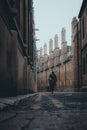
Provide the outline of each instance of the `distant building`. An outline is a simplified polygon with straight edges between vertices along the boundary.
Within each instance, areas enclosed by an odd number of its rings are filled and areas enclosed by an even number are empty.
[[[45,91],[46,89],[46,87],[49,86],[48,79],[49,75],[51,72],[51,70],[54,70],[57,76],[57,85],[56,89],[59,91],[87,91],[87,0],[83,0],[81,8],[78,16],[79,20],[78,21],[76,17],[75,16],[72,20],[72,25],[71,23],[72,29],[72,35],[71,37],[72,41],[71,46],[68,46],[66,40],[66,32],[65,28],[62,28],[61,37],[61,50],[58,46],[58,36],[56,35],[54,39],[54,51],[52,47],[53,46],[53,42],[51,38],[50,43],[49,49],[50,47],[49,55],[47,55],[47,59],[46,64],[48,65],[43,65],[45,64],[44,60],[44,56],[42,56],[42,60],[39,59],[39,62],[43,61],[43,63],[38,70],[38,80],[40,84],[39,87],[40,85],[41,90],[44,90],[42,89],[43,87]],[[44,66],[46,67],[44,70]],[[43,80],[44,78],[44,82]]]
[[[54,71],[57,77],[57,83],[56,90],[59,91],[75,91],[75,87],[74,85],[76,81],[74,81],[74,71],[73,73],[74,66],[72,52],[72,46],[68,46],[67,44],[66,37],[66,29],[64,28],[62,28],[61,35],[61,49],[59,48],[58,43],[58,35],[56,34],[54,38],[54,43],[52,39],[49,40],[49,55],[46,53],[43,54],[45,55],[39,55],[38,62],[39,60],[38,69],[38,89],[41,91],[47,91],[45,90],[49,89],[49,76],[52,70]],[[44,53],[46,49],[47,50],[46,44],[44,48],[44,50],[45,48]],[[53,47],[53,43],[54,45],[54,50]]]

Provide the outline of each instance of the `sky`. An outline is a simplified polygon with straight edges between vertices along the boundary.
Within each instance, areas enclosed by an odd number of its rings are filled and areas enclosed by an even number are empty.
[[[71,25],[72,19],[75,15],[78,19],[78,15],[81,7],[82,1],[83,0],[33,0],[34,4],[33,3],[34,9],[34,16],[35,24],[35,28],[39,29],[39,31],[36,31],[36,38],[40,40],[36,42],[37,49],[40,49],[40,47],[44,48],[43,47],[46,42],[47,46],[47,50],[49,51],[49,40],[51,37],[54,41],[54,39],[55,34],[58,34],[58,44],[61,49],[61,31],[62,27],[65,27],[66,29],[66,40],[68,45],[72,44],[71,43]]]

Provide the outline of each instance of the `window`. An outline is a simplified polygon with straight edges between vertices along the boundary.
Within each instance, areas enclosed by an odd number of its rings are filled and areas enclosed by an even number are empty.
[[[85,74],[85,58],[83,58],[83,74]]]
[[[82,20],[82,37],[84,40],[84,17]]]

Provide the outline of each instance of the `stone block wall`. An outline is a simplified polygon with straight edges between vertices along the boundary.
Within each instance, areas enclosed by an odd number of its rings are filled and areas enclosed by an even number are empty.
[[[28,69],[27,73],[28,75],[27,79],[28,87],[27,85],[28,89],[27,88],[28,91],[29,92],[37,92],[37,84],[34,79],[34,75],[33,71],[29,65],[28,68],[26,69]]]
[[[1,61],[0,68],[0,95],[2,96],[7,95],[7,97],[10,93],[10,95],[14,95],[16,93],[17,73],[17,55],[16,51],[17,53],[17,48],[14,38],[13,33],[9,30],[8,29],[4,22],[2,18],[0,16],[0,63]]]
[[[12,1],[2,0],[0,2],[0,96],[4,96],[2,97],[9,96],[13,96],[19,94],[26,94],[31,91],[30,90],[34,92],[37,91],[37,87],[35,78],[36,72],[37,71],[34,71],[36,67],[36,65],[33,61],[33,59],[35,56],[34,50],[35,52],[36,50],[36,48],[34,46],[35,42],[34,41],[34,36],[33,34],[35,33],[33,28],[36,28],[34,27],[33,10],[33,1],[31,0],[30,1],[26,0],[18,0],[20,1],[15,0],[12,4]]]

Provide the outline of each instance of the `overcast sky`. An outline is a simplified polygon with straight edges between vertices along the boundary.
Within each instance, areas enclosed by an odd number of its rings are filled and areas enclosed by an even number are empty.
[[[61,31],[62,27],[65,27],[66,29],[66,39],[68,44],[70,45],[71,43],[71,22],[73,17],[76,16],[78,19],[78,15],[81,7],[82,1],[83,0],[33,0],[34,4],[34,8],[35,24],[36,28],[40,29],[38,30],[40,31],[36,31],[36,35],[38,39],[40,39],[37,43],[37,48],[39,49],[41,47],[43,48],[44,43],[47,43],[48,48],[49,46],[49,40],[51,37],[54,41],[54,39],[55,34],[58,34],[59,46],[60,48],[61,42]],[[47,49],[48,51],[50,50],[48,49]]]

